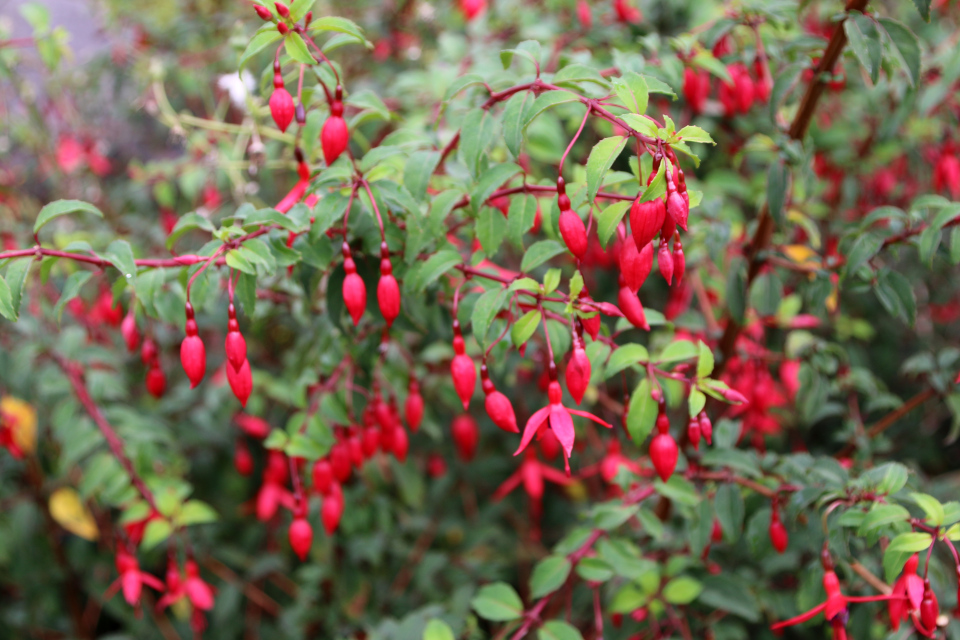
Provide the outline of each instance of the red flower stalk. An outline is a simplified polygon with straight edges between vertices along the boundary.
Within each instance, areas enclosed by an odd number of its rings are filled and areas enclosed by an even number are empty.
[[[562,405],[562,391],[558,382],[554,379],[549,383],[548,392],[549,404],[535,412],[529,419],[525,426],[520,444],[514,455],[521,453],[529,444],[535,435],[541,438],[548,428],[553,432],[562,446],[566,471],[570,474],[569,459],[572,453],[575,436],[574,426],[571,415],[578,415],[594,421],[608,428],[613,428],[610,424],[588,412],[567,408]]]

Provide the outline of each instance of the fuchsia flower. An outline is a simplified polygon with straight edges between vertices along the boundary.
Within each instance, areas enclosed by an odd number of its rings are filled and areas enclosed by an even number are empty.
[[[918,562],[918,557],[915,553],[907,561],[901,575],[894,584],[892,593],[895,598],[889,601],[888,606],[891,628],[895,631],[899,629],[901,621],[907,619],[909,615],[919,610],[924,596],[924,580],[917,574]]]
[[[109,600],[117,591],[122,590],[124,598],[130,606],[139,607],[142,590],[144,584],[160,592],[164,591],[164,584],[156,577],[141,570],[136,558],[125,550],[119,549],[116,556],[116,566],[119,576],[108,588],[104,595],[104,601]]]
[[[563,486],[569,485],[573,479],[537,459],[536,449],[527,449],[520,467],[499,486],[493,495],[493,501],[499,501],[518,487],[522,483],[524,490],[532,500],[540,500],[544,493],[544,480]]]
[[[588,412],[567,408],[562,405],[562,391],[559,384],[555,379],[549,383],[548,392],[549,404],[535,412],[529,419],[525,426],[521,442],[514,455],[521,453],[529,444],[535,435],[542,437],[549,427],[557,437],[563,449],[566,472],[570,474],[569,458],[572,453],[575,436],[575,432],[571,414],[578,415],[592,420],[608,428],[613,428],[610,424]]]

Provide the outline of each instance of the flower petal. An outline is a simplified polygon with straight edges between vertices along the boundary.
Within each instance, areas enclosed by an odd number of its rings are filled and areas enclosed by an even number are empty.
[[[591,413],[580,410],[572,409],[565,409],[570,413],[583,417],[587,418],[596,422],[608,428],[612,428],[612,425],[604,421]]]
[[[550,406],[541,409],[532,414],[525,426],[520,445],[514,455],[515,456],[522,452],[529,444],[536,434],[538,429],[548,417]]]
[[[783,621],[771,625],[771,629],[775,631],[782,628],[799,624],[807,621],[815,617],[824,610],[826,606],[826,602],[820,604],[816,607],[796,617]]]
[[[575,433],[572,418],[564,407],[560,405],[551,405],[550,410],[550,426],[562,446],[564,453],[567,458],[571,455],[575,438]]]
[[[520,484],[522,478],[520,470],[518,470],[504,481],[496,490],[493,495],[492,498],[495,502],[500,500],[511,492]]]

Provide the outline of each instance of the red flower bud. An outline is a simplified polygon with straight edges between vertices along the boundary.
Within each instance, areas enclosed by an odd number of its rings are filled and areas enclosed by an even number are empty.
[[[453,344],[455,355],[451,362],[451,375],[456,392],[461,400],[464,410],[468,408],[470,400],[473,394],[476,382],[476,371],[473,360],[464,353],[463,337],[459,335],[459,328],[456,328]]]
[[[245,414],[239,413],[233,417],[237,425],[243,432],[252,437],[260,439],[264,439],[269,435],[271,428],[268,422],[261,418]]]
[[[481,13],[486,8],[486,0],[460,0],[460,6],[468,22],[471,21]]]
[[[658,433],[652,440],[650,445],[649,454],[652,462],[658,475],[664,483],[666,482],[674,472],[678,459],[679,451],[676,443],[672,436],[668,433]]]
[[[312,546],[313,534],[312,528],[308,521],[303,517],[293,519],[289,529],[289,540],[291,547],[301,561],[305,560]]]
[[[240,368],[235,370],[228,362],[226,365],[226,371],[227,379],[232,391],[244,408],[252,391],[252,375],[248,360],[244,360]]]
[[[349,478],[351,474],[352,468],[349,451],[345,443],[340,442],[332,446],[328,456],[333,473],[338,482],[346,482]]]
[[[620,269],[627,287],[636,293],[651,272],[653,261],[653,254],[652,243],[645,244],[641,252],[637,250],[634,236],[627,236],[620,251]]]
[[[697,71],[690,67],[684,69],[683,91],[684,96],[693,113],[698,114],[702,112],[709,94],[709,82],[710,78],[709,73],[704,70]]]
[[[636,247],[640,250],[652,241],[658,232],[662,229],[666,216],[666,207],[664,201],[659,198],[645,202],[640,202],[639,196],[631,206],[630,219],[631,228]]]
[[[701,438],[701,431],[698,419],[696,417],[692,417],[688,422],[687,431],[687,436],[692,446],[697,450],[699,449],[699,445]]]
[[[234,369],[239,370],[244,362],[247,358],[247,349],[245,340],[239,330],[239,326],[236,319],[234,304],[230,303],[228,310],[229,317],[228,324],[228,332],[225,341],[225,351],[228,362]]]
[[[429,455],[427,462],[427,473],[433,478],[439,478],[446,474],[447,468],[446,461],[439,455],[434,453]]]
[[[289,467],[288,460],[285,454],[276,450],[270,450],[268,454],[266,467],[263,473],[264,482],[282,485],[286,483],[289,477]]]
[[[642,14],[640,10],[628,3],[631,0],[614,0],[614,7],[617,18],[617,20],[623,23],[638,23],[642,18]]]
[[[378,285],[377,291],[379,307],[388,327],[392,326],[393,322],[399,314],[401,301],[399,287],[395,278],[392,274],[392,266],[389,259],[383,259],[381,263],[381,276]]]
[[[584,348],[580,345],[575,343],[570,359],[565,370],[565,378],[567,387],[576,403],[579,405],[588,386],[591,375],[591,363],[585,352]]]
[[[254,9],[257,14],[262,20],[267,21],[271,21],[273,17],[269,9],[263,6],[259,5],[254,5]]]
[[[562,449],[562,446],[552,429],[547,429],[539,441],[541,451],[548,460],[554,460],[560,453]]]
[[[356,268],[353,259],[347,254],[344,261],[344,266],[346,273],[342,288],[344,303],[356,327],[364,312],[367,298],[365,284],[361,277],[356,272]]]
[[[667,238],[662,236],[658,252],[658,264],[660,273],[669,285],[672,284],[674,268],[673,259],[670,252]]]
[[[148,392],[153,396],[158,399],[163,396],[166,386],[166,379],[163,370],[157,366],[151,366],[148,370],[146,376],[146,387]]]
[[[295,108],[293,99],[290,93],[282,86],[274,89],[269,101],[270,111],[274,121],[279,129],[284,133],[287,129],[295,116]]]
[[[236,470],[243,476],[248,476],[252,473],[254,464],[252,456],[248,446],[242,438],[238,438],[235,443],[234,462]]]
[[[398,461],[402,463],[405,462],[409,448],[409,439],[406,430],[402,428],[403,427],[398,425],[393,428],[392,447],[393,453]]]
[[[371,426],[364,429],[361,441],[361,446],[365,457],[370,458],[375,454],[380,445],[380,431],[375,427]]]
[[[579,22],[584,30],[590,30],[592,26],[592,15],[589,4],[586,0],[577,0],[577,14]]]
[[[465,461],[470,461],[473,457],[475,453],[479,438],[479,429],[477,424],[473,417],[468,414],[462,414],[455,417],[452,423],[451,428],[454,443],[460,458]]]
[[[674,267],[674,273],[677,283],[681,281],[685,272],[685,257],[679,235],[677,235],[674,241],[672,259]]]
[[[277,22],[277,31],[283,35],[284,35],[288,34],[290,30],[288,26],[284,23],[283,22],[279,22],[278,24]]]
[[[274,4],[276,8],[279,15],[284,18],[290,18],[290,13],[289,8],[284,4],[280,2],[275,2]]]
[[[723,538],[723,532],[722,527],[718,519],[714,519],[712,528],[711,537],[712,542],[717,543],[722,542]]]
[[[144,339],[141,348],[141,361],[146,366],[152,366],[158,358],[158,350],[156,344],[150,337]]]
[[[519,431],[514,410],[510,401],[504,394],[496,390],[493,390],[485,396],[485,408],[488,415],[495,425],[506,432],[519,433]]]
[[[128,313],[123,319],[121,323],[121,333],[127,346],[129,352],[134,352],[139,342],[140,338],[136,323],[136,318],[131,304],[131,308]]]
[[[407,424],[412,432],[416,433],[422,421],[424,410],[424,402],[419,389],[419,384],[415,379],[411,379],[408,388],[408,395],[405,404],[405,415]]]
[[[335,101],[331,107],[331,114],[325,122],[321,131],[321,144],[325,160],[329,167],[344,151],[347,147],[349,139],[349,133],[347,125],[342,116],[342,103]]]
[[[772,545],[780,554],[784,553],[788,545],[788,535],[786,530],[779,517],[778,511],[774,508],[771,515],[771,519],[769,527],[769,534]]]
[[[312,471],[313,486],[316,491],[323,495],[327,494],[335,481],[333,470],[330,462],[326,459],[320,459],[315,462]]]
[[[671,189],[668,195],[666,207],[668,215],[682,230],[687,230],[687,224],[689,212],[688,204],[684,200],[681,194],[675,189]]]
[[[749,404],[749,402],[745,396],[737,390],[730,388],[722,388],[718,390],[722,397],[729,402],[737,404]]]
[[[712,446],[712,423],[705,411],[701,411],[698,418],[701,434],[708,444]]]
[[[206,365],[205,358],[205,347],[198,335],[198,330],[192,306],[187,302],[186,309],[187,320],[186,325],[186,336],[181,345],[181,362],[185,372],[191,382],[191,388],[195,388],[204,377]]]
[[[924,580],[924,590],[923,599],[921,602],[919,610],[920,616],[920,622],[927,632],[931,634],[937,629],[937,619],[939,616],[939,606],[936,594],[932,591],[929,580]]]
[[[574,256],[580,261],[586,254],[588,243],[587,239],[586,228],[583,221],[574,211],[568,209],[561,211],[558,222],[561,235],[567,247]]]
[[[256,518],[262,522],[267,522],[273,518],[279,508],[280,501],[283,490],[281,486],[272,482],[265,482],[262,486],[257,496],[256,507]]]
[[[767,103],[772,92],[773,82],[767,62],[758,56],[754,63],[754,68],[757,78],[754,87],[754,92],[757,99],[762,103]]]
[[[624,285],[619,288],[618,303],[620,310],[627,319],[636,327],[649,331],[650,327],[645,318],[645,314],[641,303],[637,295]]]
[[[339,485],[335,484],[331,490],[330,494],[324,498],[321,508],[321,519],[325,530],[328,535],[332,535],[338,528],[344,509],[344,499]]]

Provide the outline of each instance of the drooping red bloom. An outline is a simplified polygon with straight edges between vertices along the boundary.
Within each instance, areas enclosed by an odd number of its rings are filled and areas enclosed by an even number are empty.
[[[474,456],[479,439],[479,429],[477,424],[473,417],[468,414],[462,414],[455,417],[451,425],[451,430],[454,443],[460,458],[465,461],[470,461]]]
[[[470,22],[486,9],[486,0],[460,0],[460,7],[466,18]]]
[[[342,115],[343,111],[343,104],[338,97],[330,106],[330,115],[325,122],[321,131],[321,145],[325,160],[328,166],[334,162],[346,150],[349,140],[349,133],[347,125]]]
[[[454,331],[453,346],[455,354],[451,362],[451,375],[455,389],[463,405],[464,411],[468,408],[470,400],[473,394],[476,382],[476,371],[473,360],[465,352],[465,345],[460,331],[459,322],[454,320]]]
[[[342,288],[344,303],[356,327],[364,312],[366,304],[366,290],[364,281],[356,271],[356,266],[346,242],[343,247],[345,277]]]
[[[948,153],[943,153],[936,162],[933,173],[933,183],[934,189],[938,192],[947,191],[953,200],[960,200],[960,159],[955,155]]]
[[[392,326],[393,321],[398,317],[400,310],[401,302],[399,286],[396,279],[392,273],[392,265],[386,253],[385,243],[383,243],[381,264],[380,269],[381,276],[379,280],[377,294],[379,307],[388,327]]]
[[[631,206],[630,219],[631,230],[638,250],[650,243],[662,228],[667,214],[665,202],[660,197],[642,203],[638,197]]]
[[[567,408],[562,405],[562,390],[557,380],[551,380],[548,389],[549,404],[535,412],[529,419],[525,426],[520,444],[514,455],[521,453],[529,444],[535,436],[542,436],[548,429],[552,431],[560,443],[563,451],[566,471],[570,474],[569,458],[572,454],[575,437],[575,432],[571,414],[587,418],[596,422],[608,428],[613,428],[610,424],[588,412]]]
[[[121,333],[127,346],[129,352],[134,352],[140,340],[140,336],[137,327],[135,314],[133,308],[133,304],[121,323]]]
[[[416,433],[422,421],[424,410],[424,403],[417,379],[411,378],[408,388],[408,395],[405,404],[405,415],[407,423],[411,431]]]
[[[582,341],[578,336],[574,336],[574,347],[565,371],[565,378],[567,387],[576,403],[580,404],[588,386],[591,375],[591,363],[585,352]]]
[[[211,610],[214,605],[214,593],[212,587],[200,577],[199,568],[195,560],[189,558],[185,563],[185,576],[181,576],[179,569],[173,561],[168,564],[166,585],[167,591],[157,603],[158,610],[162,610],[186,597],[194,608],[203,611]]]
[[[247,357],[247,348],[245,340],[239,329],[239,325],[236,318],[236,311],[232,302],[228,307],[228,330],[225,342],[225,352],[229,365],[238,370],[240,369]]]
[[[148,369],[146,377],[146,387],[148,392],[154,397],[159,399],[164,394],[166,386],[166,378],[162,369],[158,366],[154,365]]]
[[[652,243],[648,243],[638,251],[634,236],[628,236],[624,241],[620,250],[619,266],[626,285],[635,294],[649,275],[653,262],[653,250]]]
[[[775,505],[771,513],[771,518],[768,531],[771,543],[778,553],[784,553],[788,545],[788,535],[786,529],[781,521],[779,513]]]
[[[684,69],[683,94],[693,113],[698,114],[703,111],[709,92],[709,73],[704,70],[695,70],[689,66]]]
[[[331,488],[330,492],[324,497],[321,509],[321,520],[325,530],[328,535],[332,535],[338,528],[344,511],[345,503],[341,487],[339,483],[334,483]]]
[[[617,20],[623,23],[637,23],[641,21],[643,16],[640,10],[631,4],[631,0],[614,0],[614,8]]]
[[[679,449],[676,442],[669,432],[669,421],[665,412],[664,404],[661,402],[656,422],[657,433],[650,442],[649,453],[651,461],[658,475],[663,482],[667,482],[675,470],[679,455]]]
[[[581,259],[586,255],[588,244],[586,229],[583,221],[577,213],[570,209],[561,210],[558,221],[559,230],[565,244],[570,251],[576,258]]]
[[[227,380],[232,391],[244,408],[252,391],[252,374],[249,361],[245,359],[239,369],[234,369],[228,361],[225,367]]]
[[[143,585],[146,585],[160,592],[164,591],[164,583],[154,576],[141,570],[137,560],[133,555],[122,549],[118,549],[115,562],[119,576],[108,588],[104,595],[104,601],[109,600],[118,590],[122,590],[123,596],[127,603],[135,607],[139,606]]]
[[[588,31],[592,26],[592,15],[589,4],[586,0],[577,0],[577,17],[583,29]]]
[[[618,292],[618,305],[624,316],[636,327],[649,331],[650,327],[645,317],[643,307],[636,293],[632,292],[627,286],[621,286]],[[621,285],[623,284],[621,279]]]
[[[313,535],[313,531],[311,526],[305,517],[295,517],[291,523],[288,534],[290,545],[301,561],[304,561],[312,545]]]
[[[892,593],[895,597],[888,602],[888,610],[891,627],[894,631],[898,630],[902,621],[907,619],[910,615],[919,611],[924,597],[924,581],[917,573],[919,559],[915,553],[907,561],[900,576],[894,583]]]
[[[661,236],[657,259],[660,273],[668,285],[672,284],[674,271],[673,257],[669,249],[669,243],[667,237]]]
[[[186,306],[186,323],[185,328],[186,336],[181,345],[181,362],[185,372],[191,382],[191,388],[195,388],[204,377],[206,365],[204,344],[198,335],[198,328],[194,316],[193,306],[187,301]]]
[[[481,384],[485,397],[485,410],[492,421],[502,430],[513,433],[519,433],[514,410],[509,398],[497,390],[488,375],[486,364],[481,364]]]

